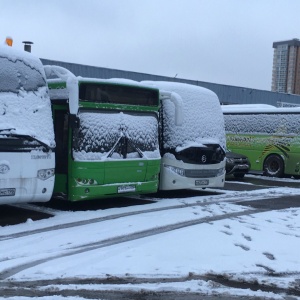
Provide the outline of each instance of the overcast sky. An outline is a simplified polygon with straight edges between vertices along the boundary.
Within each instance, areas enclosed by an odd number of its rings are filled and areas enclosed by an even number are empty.
[[[0,0],[0,37],[4,41],[6,36],[13,36],[15,48],[23,49],[22,41],[27,40],[34,42],[31,53],[42,58],[103,67],[196,80],[238,86],[267,90],[271,89],[271,83],[273,52],[272,42],[296,38],[300,38],[300,0],[294,0],[50,0]]]

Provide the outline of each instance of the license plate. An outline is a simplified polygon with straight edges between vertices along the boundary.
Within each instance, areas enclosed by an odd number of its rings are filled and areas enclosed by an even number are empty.
[[[15,191],[17,191],[13,188],[7,188],[5,189],[0,189],[0,197],[5,196],[13,196],[15,195]]]
[[[209,180],[195,180],[195,186],[207,186],[209,184]]]
[[[119,186],[118,189],[118,193],[123,193],[134,192],[136,191],[136,187],[133,185],[127,185],[125,186]]]

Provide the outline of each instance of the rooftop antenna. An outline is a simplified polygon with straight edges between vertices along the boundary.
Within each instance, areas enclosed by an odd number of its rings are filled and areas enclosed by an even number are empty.
[[[31,52],[31,45],[34,43],[30,41],[23,41],[24,45],[24,50],[28,52]]]

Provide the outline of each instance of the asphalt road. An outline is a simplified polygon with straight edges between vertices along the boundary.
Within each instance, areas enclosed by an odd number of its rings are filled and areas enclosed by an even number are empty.
[[[214,195],[223,194],[222,190],[243,191],[250,191],[272,187],[285,187],[300,188],[300,180],[281,180],[258,176],[245,176],[245,178],[238,181],[233,178],[227,178],[224,188],[209,190],[188,190],[164,191],[149,195],[144,195],[140,197],[124,198],[114,198],[80,202],[74,203],[58,200],[52,200],[46,203],[38,203],[36,207],[43,207],[57,210],[70,211],[83,211],[90,210],[107,209],[115,207],[121,207],[148,204],[156,200],[150,200],[157,198],[182,198],[205,195]],[[36,209],[30,210],[21,206],[0,205],[0,226],[13,225],[26,222],[27,219],[38,220],[51,217],[51,213]],[[286,196],[279,199],[283,201],[274,201],[272,198],[253,202],[249,201],[245,202],[240,202],[240,204],[250,206],[256,208],[269,208],[280,209],[300,206],[300,201],[299,196]]]

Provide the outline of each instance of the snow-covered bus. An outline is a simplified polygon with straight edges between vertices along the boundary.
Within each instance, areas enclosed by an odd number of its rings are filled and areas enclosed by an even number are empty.
[[[168,190],[198,188],[202,188],[223,187],[225,182],[225,165],[226,161],[225,154],[226,141],[223,115],[221,109],[219,100],[216,94],[209,90],[198,86],[182,83],[155,81],[143,81],[143,83],[159,88],[161,92],[171,92],[180,96],[182,100],[182,122],[179,127],[176,123],[176,110],[173,102],[166,99],[161,102],[160,141],[160,148],[162,159],[159,190]]]
[[[291,175],[300,179],[300,107],[290,107],[280,108],[269,105],[257,104],[251,105],[224,105],[222,108],[224,115],[228,149],[235,152],[246,155],[249,159],[251,163],[251,172],[262,174],[272,177],[281,177],[285,175]]]
[[[19,51],[6,45],[0,46],[0,204],[7,204],[27,202],[44,202],[49,201],[52,195],[54,185],[55,163],[55,144],[51,106],[44,70],[41,61],[30,53],[23,51]]]
[[[56,144],[56,158],[58,162],[54,192],[54,197],[72,201],[77,201],[156,192],[158,188],[161,157],[159,149],[158,127],[160,102],[158,89],[148,87],[138,82],[122,79],[101,79],[77,77],[66,69],[55,66],[45,66],[53,110]]]

